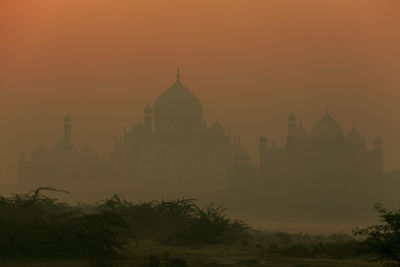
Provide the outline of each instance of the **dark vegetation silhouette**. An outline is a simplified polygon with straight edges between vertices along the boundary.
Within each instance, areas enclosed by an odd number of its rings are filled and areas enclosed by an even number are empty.
[[[157,201],[135,204],[129,202],[116,195],[109,199],[90,205],[80,204],[73,206],[45,196],[42,191],[50,191],[67,192],[48,187],[43,187],[25,194],[15,194],[10,197],[0,196],[0,256],[1,260],[16,259],[40,259],[44,258],[63,259],[86,259],[92,261],[97,266],[102,266],[107,263],[130,256],[126,245],[131,241],[136,240],[151,239],[162,244],[178,245],[201,244],[232,242],[248,236],[248,226],[243,222],[227,218],[222,207],[210,204],[202,208],[197,205],[195,199],[181,199],[170,201]],[[184,266],[181,260],[163,257],[164,266]]]
[[[184,259],[171,257],[169,251],[162,253],[159,255],[151,254],[147,256],[143,264],[144,267],[188,267],[187,263]]]
[[[315,236],[302,233],[290,234],[282,232],[268,233],[254,230],[240,220],[233,220],[225,216],[225,207],[212,204],[199,207],[195,199],[179,199],[168,201],[153,201],[134,204],[117,195],[94,204],[83,204],[71,205],[42,194],[45,190],[68,194],[68,192],[48,187],[42,187],[28,193],[11,195],[10,197],[0,196],[0,260],[4,261],[17,259],[32,260],[51,259],[56,260],[85,260],[91,262],[93,266],[115,266],[118,261],[136,259],[135,246],[147,240],[164,248],[174,246],[199,247],[212,244],[227,245],[232,244],[258,252],[259,260],[276,257],[291,258],[326,258],[337,259],[372,258],[388,262],[393,266],[400,266],[400,211],[388,211],[380,206],[376,207],[383,223],[362,229],[356,229],[354,234],[357,238],[340,233],[329,236]],[[183,258],[172,257],[168,251],[162,253],[152,252],[139,260],[141,266],[180,267],[188,266]]]
[[[388,266],[400,266],[400,209],[392,211],[385,208],[378,204],[374,206],[379,214],[380,223],[364,228],[359,228],[354,231],[354,234],[362,239],[365,251],[374,256],[371,260],[384,262]]]
[[[43,187],[25,194],[15,194],[11,197],[0,196],[0,259],[64,258],[69,259],[85,259],[102,262],[117,259],[123,255],[124,246],[128,241],[129,226],[123,218],[110,210],[98,207],[86,212],[81,206],[71,206],[43,195],[41,191],[61,191],[48,187]]]
[[[248,231],[249,227],[243,222],[239,220],[233,220],[226,217],[224,207],[213,204],[209,204],[204,207],[199,207],[196,203],[196,199],[180,199],[169,201],[154,201],[137,204],[132,203],[122,199],[117,195],[112,196],[114,197],[97,206],[101,210],[107,210],[119,215],[127,221],[133,231],[132,237],[136,239],[153,239],[161,244],[176,245],[206,244],[230,242],[244,238],[248,235]]]

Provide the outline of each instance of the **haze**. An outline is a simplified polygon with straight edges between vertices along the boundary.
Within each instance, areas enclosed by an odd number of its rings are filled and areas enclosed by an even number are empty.
[[[259,135],[263,134],[283,145],[285,139],[287,116],[293,110],[308,131],[328,109],[348,132],[354,123],[367,138],[369,148],[374,137],[380,135],[384,143],[386,171],[398,168],[400,99],[399,95],[400,43],[398,10],[400,5],[399,1],[248,1],[176,1],[110,1],[98,0],[76,1],[59,0],[21,1],[3,0],[0,4],[0,72],[1,136],[1,182],[16,182],[16,158],[21,149],[29,153],[41,142],[50,147],[62,134],[62,118],[68,112],[74,117],[73,140],[78,148],[88,145],[107,159],[112,149],[114,136],[122,133],[124,125],[130,126],[142,118],[143,106],[152,104],[156,97],[175,81],[176,66],[181,66],[181,79],[202,102],[209,125],[217,118],[226,128],[231,127],[236,135],[241,136],[242,144],[250,153],[254,162],[258,161],[257,148]]]

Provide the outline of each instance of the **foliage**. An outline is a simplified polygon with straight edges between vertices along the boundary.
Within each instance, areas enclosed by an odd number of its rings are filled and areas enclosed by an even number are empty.
[[[73,207],[42,195],[41,190],[59,191],[52,188],[44,187],[25,194],[16,194],[11,197],[0,197],[0,258],[66,258],[70,259],[79,258],[91,259],[96,261],[116,258],[122,255],[124,246],[127,241],[124,237],[129,228],[120,216],[109,211],[98,211],[91,213],[84,213],[77,207]]]
[[[245,238],[247,235],[248,226],[244,223],[238,220],[232,220],[226,217],[224,207],[213,204],[206,205],[203,209],[198,206],[195,199],[180,199],[169,201],[154,201],[135,205],[122,199],[115,195],[113,198],[103,203],[99,208],[102,209],[108,209],[124,218],[129,224],[133,230],[133,236],[137,239],[153,239],[158,241],[163,244],[183,245],[194,244],[203,244],[231,242]]]
[[[81,204],[74,206],[69,205],[43,195],[41,191],[57,191],[67,193],[53,188],[46,187],[24,194],[16,194],[9,197],[0,196],[0,259],[42,258],[69,259],[86,259],[91,260],[95,266],[106,266],[105,262],[110,262],[127,255],[126,245],[133,240],[153,239],[163,244],[181,245],[232,242],[246,237],[248,226],[241,221],[228,219],[224,213],[224,208],[210,204],[203,208],[199,207],[194,199],[180,199],[169,201],[153,201],[145,203],[133,204],[116,195],[111,198],[92,205],[85,205]],[[185,266],[177,264],[165,266]]]
[[[365,250],[374,255],[373,260],[380,261],[387,261],[387,265],[392,266],[400,266],[400,210],[390,211],[384,208],[380,205],[375,205],[375,208],[379,214],[380,224],[370,226],[362,229],[358,228],[354,231],[355,236],[361,237],[365,246]]]

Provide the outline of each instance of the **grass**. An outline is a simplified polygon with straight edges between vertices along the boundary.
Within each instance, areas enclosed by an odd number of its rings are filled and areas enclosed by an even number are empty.
[[[350,266],[377,267],[382,265],[375,263],[371,263],[361,259],[349,259],[345,260],[327,259],[284,258],[279,256],[273,255],[260,256],[259,250],[253,242],[245,246],[238,244],[208,245],[180,247],[170,246],[159,246],[150,241],[146,241],[139,244],[132,244],[132,249],[138,259],[142,258],[150,254],[161,254],[166,251],[170,252],[173,257],[183,258],[188,262],[188,266],[198,267],[199,266],[233,266],[237,267],[242,266],[274,266],[278,267],[295,266],[324,266],[329,267]]]
[[[144,259],[149,255],[161,255],[167,252],[173,257],[186,259],[189,267],[212,266],[219,267],[239,267],[252,266],[257,267],[261,266],[272,267],[304,267],[308,266],[315,267],[378,267],[383,265],[376,263],[371,263],[361,259],[348,259],[344,260],[330,259],[285,258],[275,255],[270,255],[260,256],[259,250],[254,243],[250,243],[246,246],[239,244],[194,245],[192,246],[171,246],[159,245],[150,240],[132,242],[128,247],[134,254],[133,258],[121,263],[117,266],[124,267],[143,266]],[[26,260],[24,261],[16,261],[2,262],[0,266],[5,267],[78,267],[89,266],[89,262],[81,261],[36,261],[32,262]]]

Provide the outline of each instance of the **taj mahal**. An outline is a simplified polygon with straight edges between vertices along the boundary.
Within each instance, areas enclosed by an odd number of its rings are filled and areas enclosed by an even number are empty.
[[[73,145],[72,130],[72,118],[68,113],[64,119],[64,134],[50,150],[40,143],[29,157],[22,152],[18,159],[18,177],[20,183],[30,185],[64,186],[70,183],[90,184],[118,185],[136,190],[147,190],[154,188],[161,190],[241,190],[251,185],[255,187],[267,187],[270,182],[314,181],[318,179],[332,179],[338,181],[366,179],[379,179],[383,174],[383,154],[382,141],[379,137],[375,139],[373,149],[367,151],[365,138],[354,126],[347,134],[328,111],[309,133],[298,123],[294,112],[288,116],[286,144],[281,148],[269,143],[266,136],[259,137],[259,164],[251,164],[249,155],[242,146],[239,138],[231,135],[231,130],[223,127],[217,120],[208,126],[204,118],[202,105],[198,98],[182,83],[178,69],[176,81],[156,99],[153,106],[147,105],[143,110],[143,120],[129,129],[125,128],[122,135],[114,140],[114,148],[107,161],[100,160],[97,154],[86,146],[79,150]]]

